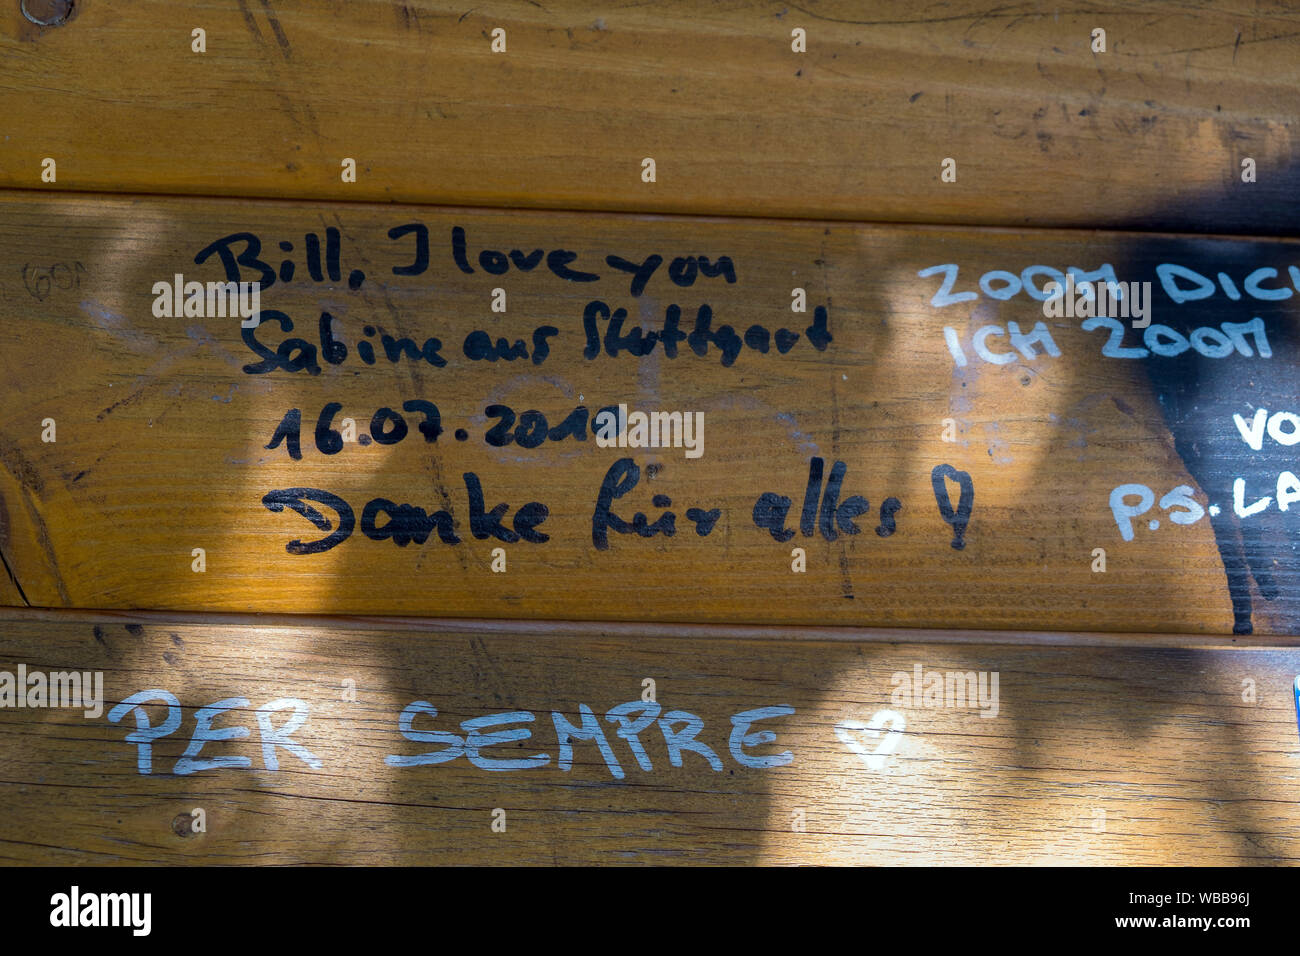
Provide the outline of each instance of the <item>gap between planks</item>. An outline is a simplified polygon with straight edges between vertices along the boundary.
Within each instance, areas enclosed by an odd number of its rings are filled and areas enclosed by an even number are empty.
[[[994,224],[839,216],[792,216],[670,212],[612,207],[538,206],[501,206],[395,200],[322,198],[292,194],[280,196],[215,194],[200,192],[126,192],[30,187],[0,187],[0,203],[33,201],[43,196],[69,201],[128,203],[139,201],[195,201],[223,204],[233,207],[262,206],[363,207],[374,208],[395,207],[433,210],[442,213],[509,213],[556,215],[564,218],[619,217],[672,221],[749,224],[781,224],[811,226],[825,223],[873,227],[928,233],[958,231],[1011,236],[1038,235],[1049,237],[1081,236],[1086,234],[1160,238],[1172,240],[1205,241],[1218,240],[1300,244],[1300,235],[1240,232],[1192,232],[1181,230],[1166,231],[1115,224],[1080,226],[1010,226]]]
[[[1250,636],[1146,633],[896,628],[879,627],[700,624],[566,620],[466,618],[361,615],[265,614],[252,613],[2,607],[0,611],[0,623],[58,622],[254,627],[313,627],[437,634],[475,630],[490,633],[536,636],[540,638],[660,638],[671,636],[687,642],[737,641],[838,642],[871,644],[994,645],[998,646],[1265,650],[1300,647],[1300,635]]]

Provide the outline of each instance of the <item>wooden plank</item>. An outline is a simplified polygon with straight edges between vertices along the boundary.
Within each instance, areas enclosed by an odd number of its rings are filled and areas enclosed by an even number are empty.
[[[801,223],[210,201],[14,198],[0,218],[0,372],[15,385],[0,396],[0,481],[6,561],[34,606],[584,619],[1284,634],[1300,631],[1300,509],[1289,504],[1296,468],[1296,243]],[[261,290],[262,325],[242,331],[237,318],[155,317],[155,282],[221,280],[220,252],[195,263],[216,239],[254,233],[267,253],[292,239],[295,276]],[[1045,305],[1023,290],[1003,301],[981,292],[1108,266],[1147,304],[1148,329],[1044,315]],[[663,343],[642,357],[611,346],[608,321],[595,302],[661,333],[675,304],[689,330],[707,306],[713,331],[759,325],[789,350],[743,348],[726,364],[724,339]],[[600,448],[591,427],[599,408],[702,414],[701,457],[684,448]],[[1170,263],[1214,277],[1221,270],[1233,291],[1177,305],[1164,291],[1155,267]],[[313,281],[304,262],[304,233],[321,234],[339,231],[339,281]],[[641,263],[654,253],[665,260],[637,296],[607,254]],[[691,256],[729,257],[734,273],[677,285]],[[419,276],[393,275],[415,258],[416,232],[389,239],[390,228],[427,225],[430,263]],[[488,275],[482,250],[522,250],[536,268]],[[519,343],[529,357],[488,361],[471,348],[475,335]],[[276,435],[294,408],[301,414],[299,461]],[[381,337],[442,349],[388,361]],[[501,530],[471,514],[475,482],[485,511],[509,505]],[[427,414],[414,400],[436,403],[443,432],[432,441],[418,429]],[[303,344],[283,351],[303,368],[262,357],[299,335]],[[465,229],[467,275],[455,264],[455,229]],[[583,441],[559,427],[581,407]],[[807,313],[791,312],[794,287],[807,288]],[[585,320],[597,331],[599,353],[588,359]],[[319,338],[321,314],[332,315],[333,344]],[[559,278],[568,267],[596,275],[591,283]],[[508,312],[492,312],[493,289],[507,291]],[[541,363],[535,329],[554,328]],[[502,540],[520,527],[549,540]],[[329,523],[317,529],[303,514],[308,503]],[[1122,333],[1121,357],[1111,357],[1111,327]],[[771,520],[775,498],[788,499],[788,515]],[[355,442],[331,433],[357,422]],[[356,292],[343,276],[366,272]],[[945,306],[947,293],[977,297]]]
[[[1290,687],[1300,663],[1298,650],[1023,647],[762,640],[685,641],[673,637],[487,633],[441,621],[436,632],[329,626],[272,627],[178,624],[156,614],[121,620],[14,612],[5,619],[0,675],[102,672],[104,711],[0,707],[0,856],[8,863],[681,863],[1050,863],[1214,865],[1293,862],[1300,858],[1296,722]],[[393,766],[385,758],[442,751],[444,743],[403,740],[397,716],[415,700],[437,709],[414,718],[414,731],[466,735],[462,722],[515,712],[529,713],[478,730],[528,729],[531,737],[483,747],[479,759],[546,755],[545,765],[510,771],[480,769],[464,755],[436,765]],[[703,721],[696,737],[717,760],[687,748],[674,768],[660,726],[639,732],[646,769],[605,714],[620,703],[639,701],[650,678],[661,716],[681,710]],[[133,712],[108,720],[117,702],[145,690],[165,690],[176,696],[181,725],[152,744],[149,773],[141,773]],[[923,675],[972,672],[984,704],[942,707],[910,692],[916,669]],[[239,697],[210,722],[213,729],[248,727],[242,739],[210,740],[190,752],[195,760],[244,758],[248,764],[175,772],[195,730],[198,708]],[[729,746],[735,714],[780,705],[794,710],[755,721],[748,732],[770,731],[776,738],[736,747],[746,759],[791,754],[782,766],[745,766]],[[298,729],[287,728],[293,705],[282,704],[269,725],[308,754],[275,747],[276,770],[267,769],[256,709],[286,699],[298,700],[308,717]],[[606,736],[608,759],[594,740],[575,740],[564,770],[555,717],[581,727],[584,704]],[[168,706],[147,704],[152,726],[162,725]],[[505,810],[505,833],[491,830],[496,808]],[[195,808],[204,809],[206,832],[194,832]]]
[[[43,188],[42,160],[57,160],[55,188],[988,224],[1087,225],[1278,233],[1300,216],[1295,119],[1300,110],[1300,14],[1282,4],[1156,2],[1133,8],[1069,8],[1035,2],[994,10],[973,0],[919,7],[911,3],[726,4],[658,3],[599,10],[573,0],[457,5],[434,2],[272,2],[208,5],[179,20],[164,0],[80,2],[62,25],[36,26],[12,2],[0,17],[0,186]],[[939,179],[945,157],[957,160],[957,183]],[[494,29],[506,31],[506,53],[490,52]],[[206,53],[193,53],[192,29],[206,30]],[[342,182],[343,159],[356,160],[357,182]],[[1245,157],[1257,163],[1257,182],[1240,180]],[[645,157],[656,160],[656,183],[641,181]],[[806,30],[807,52],[792,51],[795,28]],[[1106,52],[1092,52],[1095,29],[1106,30]]]
[[[0,568],[0,606],[8,607],[17,606],[27,606],[28,603],[19,588],[16,581],[7,568]]]

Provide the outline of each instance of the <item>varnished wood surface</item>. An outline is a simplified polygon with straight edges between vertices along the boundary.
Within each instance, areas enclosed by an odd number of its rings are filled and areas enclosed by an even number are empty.
[[[0,568],[0,605],[7,606],[22,606],[26,603],[23,596],[14,581],[7,572]]]
[[[1112,267],[1121,281],[1153,281],[1160,262],[1231,275],[1237,289],[1261,266],[1278,270],[1268,288],[1287,289],[1295,242],[390,207],[140,199],[7,197],[0,204],[0,370],[11,385],[0,398],[4,555],[32,606],[878,626],[1293,634],[1300,616],[1300,508],[1279,509],[1278,477],[1295,468],[1294,449],[1261,432],[1255,452],[1233,419],[1297,414],[1295,302],[1225,295],[1174,305],[1155,280],[1149,320],[1185,335],[1226,322],[1262,322],[1271,355],[1106,357],[1107,330],[1083,331],[1080,318],[1049,318],[1026,292],[1001,302],[978,291],[986,271]],[[196,254],[223,235],[254,232],[277,269],[279,241],[293,241],[297,272],[262,292],[262,308],[292,318],[291,334],[270,318],[250,334],[272,348],[298,335],[320,370],[262,372],[235,319],[153,316],[155,281],[224,279],[217,254],[197,265]],[[579,406],[702,412],[706,425],[701,458],[680,448],[600,449],[592,437],[490,447],[488,405],[540,411],[553,429]],[[679,304],[685,332],[707,304],[713,325],[797,332],[787,355],[745,348],[726,366],[716,341],[701,356],[683,341],[671,359],[660,342],[651,353],[585,356],[584,314],[593,300],[631,313],[623,329],[663,330],[666,313]],[[321,453],[312,433],[330,401],[365,434],[374,411],[413,400],[436,402],[444,431],[432,444],[417,430],[423,413],[405,412],[409,434],[396,445],[346,443],[337,454]],[[363,533],[363,506],[376,499],[450,513],[459,543],[373,541]],[[348,540],[318,554],[288,553],[289,544],[327,536],[267,494],[307,486],[345,499],[357,522]],[[638,484],[611,506],[625,522],[675,513],[675,536],[609,533],[599,549],[592,525],[602,481],[625,456],[642,469]],[[1133,520],[1134,540],[1125,542],[1109,502],[1115,487],[1144,484],[1157,500],[1180,486],[1224,513],[1179,526],[1160,505]],[[471,534],[468,473],[480,479],[486,509],[545,503],[544,544]],[[568,251],[598,282],[564,280],[544,265],[490,276],[475,256],[481,249]],[[840,503],[857,494],[869,502],[854,536],[816,506],[801,520],[815,459],[827,484],[837,461],[844,466]],[[344,281],[313,281],[303,263],[304,233],[339,229],[342,280],[355,268],[368,276],[356,292]],[[553,327],[546,359],[472,360],[461,347],[473,329],[532,348],[538,326]],[[933,477],[943,465],[968,474],[975,493],[969,524],[959,537],[942,516]],[[701,277],[685,288],[666,275],[674,257],[730,257],[738,281]],[[440,340],[443,365],[384,357],[379,335]],[[429,228],[429,268],[419,276],[393,275],[414,258],[414,236],[388,239],[390,228],[418,222]],[[641,261],[654,252],[665,259],[638,296],[606,255]],[[762,494],[789,499],[783,542],[754,521]],[[292,408],[301,414],[301,461],[268,444]],[[917,273],[944,263],[958,267],[955,286],[976,300],[936,306],[943,276]],[[1060,354],[1010,344],[1010,322],[1026,333],[1041,323]],[[318,330],[323,310],[346,354],[339,365],[325,360]],[[977,358],[971,337],[989,325],[999,363]],[[1258,515],[1233,515],[1234,479],[1242,478],[1244,504],[1269,499]],[[686,509],[719,510],[712,532],[700,537]],[[454,228],[465,228],[470,276],[454,264]],[[900,501],[891,537],[879,512],[888,497]],[[822,306],[830,342],[807,334]],[[793,287],[806,289],[808,312],[791,312]],[[945,327],[962,342],[963,367],[945,344]],[[491,312],[493,288],[508,293],[508,312]],[[806,550],[807,573],[793,573],[793,548]],[[380,354],[373,366],[358,358],[363,339]],[[1141,348],[1143,332],[1128,327],[1123,348]],[[495,547],[505,548],[507,573],[492,572]],[[950,508],[957,509],[961,488],[946,480]],[[207,570],[194,572],[193,549],[204,549]]]
[[[64,24],[40,27],[23,18],[17,0],[0,12],[0,186],[52,190],[106,190],[1012,225],[1131,226],[1202,231],[1285,233],[1297,219],[1296,117],[1300,112],[1300,19],[1288,4],[1166,2],[1062,9],[1054,4],[770,3],[595,5],[565,1],[452,5],[435,2],[210,2],[177,9],[163,1],[80,0]],[[1242,159],[1257,163],[1257,182],[1241,182]],[[957,161],[956,183],[939,178],[946,157]],[[357,161],[356,183],[341,180],[343,159]],[[206,29],[206,53],[191,52],[195,28]],[[795,28],[806,30],[807,53],[791,51]],[[40,179],[46,157],[57,161],[57,182]],[[656,183],[640,179],[646,157],[656,160]],[[1092,52],[1092,32],[1106,30],[1106,53]],[[490,52],[495,29],[505,30],[506,53]]]
[[[1284,477],[1300,465],[1283,417],[1300,415],[1299,167],[1300,19],[1286,4],[1158,2],[1131,8],[823,3],[666,3],[597,9],[563,0],[452,7],[437,2],[78,2],[68,22],[37,26],[12,2],[0,15],[0,864],[202,864],[1294,864],[1300,856],[1293,685],[1300,663],[1300,507],[1281,510]],[[1156,282],[1151,320],[1183,338],[1256,320],[1273,354],[1118,358],[1077,317],[1051,318],[1024,293],[1000,302],[978,284],[986,272],[1106,264],[1123,280]],[[297,275],[264,290],[262,305],[293,318],[292,334],[267,319],[256,339],[313,342],[321,372],[252,374],[236,320],[153,315],[154,282],[225,276],[207,243],[248,230],[273,270],[293,259]],[[638,410],[701,411],[705,451],[597,449],[592,438],[489,447],[490,403],[561,418],[621,401]],[[798,331],[789,355],[693,353],[583,357],[583,308],[594,299],[628,311],[624,329],[658,330],[674,304],[686,332],[705,303],[721,325]],[[416,728],[467,735],[463,722],[509,712],[531,738],[486,749],[494,757],[546,754],[545,767],[493,773],[468,760],[402,768],[385,759],[442,747],[401,738],[398,713],[424,700]],[[406,439],[322,454],[312,433],[323,404],[336,401],[365,437],[372,412],[414,399],[438,403],[443,434],[426,444],[409,409]],[[623,455],[642,469],[617,514],[676,512],[676,535],[591,537],[601,476]],[[6,679],[67,670],[104,675],[105,711],[15,707]],[[376,498],[450,513],[459,542],[367,540],[361,508]],[[322,554],[289,554],[286,543],[324,535],[285,504],[291,488],[329,489],[355,508],[358,529]],[[546,502],[545,544],[473,536],[466,474],[481,480],[487,505]],[[149,688],[176,695],[183,719],[140,773],[133,714],[109,721],[114,703]],[[854,536],[816,506],[800,526],[809,469],[846,466],[840,497],[870,500]],[[1284,300],[1228,291],[1179,306],[1160,293],[1160,264],[1177,263],[1240,290],[1256,272]],[[1220,511],[1183,527],[1165,502],[1134,517],[1125,542],[1107,497],[1125,482]],[[357,361],[365,325],[396,337],[439,337],[447,365]],[[472,329],[527,343],[540,325],[556,327],[545,361],[471,361],[460,347]],[[316,766],[280,748],[270,770],[255,709],[274,699],[311,715],[294,735]],[[995,706],[898,694],[915,675],[998,680]],[[649,693],[675,722],[641,731],[644,767],[606,714]],[[972,337],[1007,355],[1010,325],[1043,321],[1062,354],[983,361]],[[945,466],[971,477],[975,508],[956,538],[935,499]],[[733,714],[778,705],[739,752],[791,756],[784,766],[748,767],[730,744]],[[752,517],[760,492],[789,497],[791,540],[775,541]],[[676,256],[730,257],[738,277],[671,281]],[[315,281],[303,246],[337,229],[342,271]],[[720,770],[689,749],[674,768],[668,739],[693,714]],[[665,261],[637,294],[605,257],[655,254]],[[564,769],[556,729],[591,714],[611,749],[578,739]],[[543,251],[533,270],[488,275],[481,249]],[[288,409],[301,409],[302,461],[265,446]],[[225,700],[212,726],[249,728],[244,738],[191,743],[200,708]],[[940,279],[917,271],[950,262],[977,299],[941,306]],[[194,757],[246,757],[248,766],[176,773],[187,742]],[[599,282],[561,279],[545,254],[562,248]],[[328,363],[316,321],[328,310],[347,361]],[[410,222],[429,227],[428,270],[409,268],[418,246]],[[696,536],[690,506],[719,509],[713,532]],[[452,257],[452,227],[467,229],[469,275]],[[808,327],[821,305],[833,339],[814,349]],[[1235,478],[1266,506],[1233,514]],[[893,535],[877,513],[888,496],[901,502]],[[792,29],[806,29],[808,53],[790,50]],[[793,287],[807,292],[808,312],[791,312]]]
[[[0,783],[4,808],[0,853],[10,863],[745,863],[1190,864],[1293,863],[1300,854],[1300,822],[1295,803],[1297,735],[1291,691],[1300,651],[1262,648],[1206,650],[744,641],[484,633],[445,622],[437,633],[369,627],[192,625],[153,615],[122,624],[11,611],[6,617],[0,671],[102,670],[107,707],[136,691],[159,688],[175,693],[185,714],[179,731],[154,745],[150,775],[139,774],[131,715],[116,724],[72,710],[0,709]],[[396,715],[414,699],[430,702],[439,716],[416,718],[415,729],[459,732],[460,721],[516,710],[535,713],[531,738],[481,752],[493,756],[550,755],[546,767],[494,773],[472,766],[464,756],[438,766],[392,767],[384,757],[438,750],[440,745],[402,741]],[[690,751],[674,769],[658,727],[640,734],[651,769],[644,772],[603,715],[616,704],[640,699],[648,677],[663,711],[686,710],[704,721],[698,737],[720,756],[721,772]],[[985,718],[977,708],[900,706],[894,677],[919,665],[924,672],[998,672],[998,716]],[[254,708],[281,697],[304,701],[310,717],[292,737],[322,762],[316,770],[280,749],[278,771],[265,770]],[[249,727],[250,737],[205,743],[198,758],[248,756],[252,767],[172,772],[194,729],[195,709],[229,697],[247,698],[250,707],[223,712],[212,727]],[[727,749],[731,714],[776,704],[795,709],[751,728],[776,732],[776,741],[745,748],[750,755],[792,754],[788,766],[740,767]],[[893,710],[905,720],[896,748],[873,769],[834,729],[847,720],[868,724],[880,710]],[[578,724],[583,703],[600,719],[624,777],[616,780],[593,742],[574,741],[571,767],[560,770],[552,711]],[[883,743],[860,729],[846,735],[868,754]],[[205,809],[206,833],[192,832],[193,809]],[[490,829],[495,808],[505,810],[506,832]],[[356,702],[342,700],[344,681],[355,681]]]

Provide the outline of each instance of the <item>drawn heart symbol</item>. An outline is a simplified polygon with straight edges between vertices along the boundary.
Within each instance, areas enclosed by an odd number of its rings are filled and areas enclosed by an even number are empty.
[[[775,334],[775,342],[779,353],[784,354],[790,350],[797,341],[799,337],[798,333],[794,333],[784,328],[779,328]]]
[[[836,735],[845,746],[860,757],[871,770],[878,771],[884,769],[886,758],[897,749],[906,725],[905,719],[900,713],[890,710],[881,710],[874,714],[867,724],[851,718],[843,720],[835,726]],[[867,747],[861,737],[870,739],[881,738],[874,750]],[[882,730],[887,724],[889,728],[882,735]]]

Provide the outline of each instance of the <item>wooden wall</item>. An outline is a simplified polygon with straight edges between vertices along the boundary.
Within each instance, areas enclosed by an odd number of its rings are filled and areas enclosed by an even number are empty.
[[[1296,246],[1300,20],[1286,5],[1154,3],[1127,10],[878,3],[655,5],[248,2],[175,5],[29,0],[0,11],[0,756],[0,858],[17,863],[1260,863],[1295,859],[1293,679],[1300,670],[1300,431],[1300,258]],[[498,755],[547,754],[545,766],[498,772],[461,757],[422,767],[385,762],[446,746],[403,739],[398,715],[423,700],[412,733],[469,734],[461,723],[508,713],[531,737],[495,743]],[[700,455],[682,447],[602,447],[592,426],[600,409],[702,414]],[[1135,283],[1119,319],[1053,312],[1046,284],[1066,277]],[[102,708],[40,707],[13,685],[21,673],[102,673]],[[184,309],[184,282],[260,281],[260,325]],[[180,725],[155,745],[148,774],[126,733],[167,716],[165,703],[109,717],[133,693],[171,693]],[[631,702],[677,717],[645,721],[643,765],[610,709]],[[280,747],[269,770],[256,709],[281,701],[270,721],[313,758]],[[210,722],[248,735],[190,743],[202,707],[234,698]],[[682,742],[692,714],[717,765]],[[583,724],[566,770],[557,727]],[[177,772],[187,744],[193,758],[239,762]],[[957,702],[967,674],[986,697]],[[781,707],[738,729],[734,714]]]

